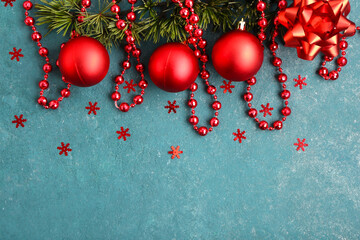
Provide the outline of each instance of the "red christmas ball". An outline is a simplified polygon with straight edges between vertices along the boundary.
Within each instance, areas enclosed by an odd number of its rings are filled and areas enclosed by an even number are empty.
[[[212,56],[213,65],[218,73],[227,80],[234,81],[245,81],[254,76],[262,66],[264,55],[263,51],[264,49],[258,38],[246,31],[238,30],[234,30],[225,34],[218,39],[213,47]]]
[[[88,37],[81,36],[70,40],[61,48],[58,60],[59,64],[59,68],[66,81],[74,85],[81,87],[89,87],[94,85],[98,83],[103,80],[107,73],[109,68],[110,61],[108,53],[105,47],[98,41],[92,38]]]
[[[168,43],[163,45],[156,49],[150,58],[149,65],[149,74],[151,79],[156,86],[168,92],[178,92],[183,91],[189,88],[194,81],[195,81],[200,70],[198,60],[195,56],[193,51],[186,45],[179,43]]]

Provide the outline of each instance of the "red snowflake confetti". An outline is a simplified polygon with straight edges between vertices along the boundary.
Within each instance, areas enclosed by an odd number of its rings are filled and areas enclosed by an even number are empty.
[[[242,131],[241,133],[240,129],[237,129],[237,132],[234,132],[233,135],[237,137],[234,138],[234,141],[238,140],[240,144],[241,142],[242,144],[242,139],[246,139],[245,135],[244,137],[245,131]]]
[[[19,61],[20,60],[19,57],[24,57],[24,55],[20,53],[22,50],[22,49],[17,50],[14,46],[13,51],[14,52],[9,52],[10,55],[12,55],[11,60],[17,59],[15,60]]]
[[[65,154],[63,155],[68,156],[68,152],[70,152],[73,150],[69,148],[69,144],[70,145],[68,142],[65,146],[64,142],[61,142],[61,146],[57,147],[58,150],[60,150],[59,155]]]
[[[294,143],[295,146],[297,146],[297,149],[295,150],[299,151],[301,149],[303,151],[305,151],[305,147],[306,147],[309,145],[305,143],[306,139],[300,140],[299,138],[297,139],[298,143]]]
[[[176,105],[176,101],[174,100],[172,104],[169,100],[168,103],[170,105],[165,106],[166,109],[168,109],[168,113],[170,114],[172,110],[175,114],[176,113],[176,109],[179,108],[179,105]]]
[[[101,108],[97,107],[97,103],[96,101],[93,105],[92,102],[89,102],[89,105],[91,106],[85,107],[88,111],[89,110],[88,114],[90,115],[92,112],[94,115],[98,115],[97,114],[96,110],[101,110],[99,109]]]
[[[184,152],[179,150],[180,147],[178,145],[176,148],[173,146],[171,146],[172,151],[169,151],[168,154],[172,154],[171,159],[174,159],[176,156],[179,160],[180,158],[179,154],[181,154]]]
[[[269,103],[268,102],[266,106],[265,107],[262,103],[261,107],[264,108],[258,112],[265,114],[262,116],[266,117],[267,113],[269,116],[272,116],[271,110],[272,112],[273,108],[269,107]]]
[[[126,86],[123,87],[123,89],[127,89],[127,93],[130,93],[131,90],[135,92],[136,90],[137,89],[133,88],[137,86],[136,82],[135,85],[132,78],[130,82],[126,81],[125,82]]]
[[[13,7],[13,3],[11,3],[16,1],[14,0],[2,0],[0,1],[5,2],[5,5],[3,6],[7,7],[9,4],[12,8]]]
[[[128,133],[127,133],[129,130],[129,128],[126,128],[125,131],[123,127],[122,126],[120,131],[116,131],[117,134],[119,134],[118,139],[124,138],[122,139],[125,141],[126,141],[126,137],[130,137],[131,135]]]
[[[306,77],[302,78],[301,75],[298,75],[298,79],[294,79],[294,81],[297,83],[293,86],[297,87],[298,85],[300,89],[303,89],[303,85],[306,86],[307,86],[307,85],[306,81],[305,83]]]
[[[236,86],[232,85],[231,86],[232,81],[226,82],[224,79],[223,84],[225,85],[221,85],[220,88],[224,88],[223,94],[224,92],[225,94],[228,90],[229,93],[232,93],[232,90],[230,90]]]
[[[23,115],[22,113],[19,117],[16,115],[14,116],[15,118],[14,122],[13,120],[12,123],[16,123],[16,128],[20,127],[18,126],[24,127],[24,124],[23,123],[27,121],[27,119],[23,119]]]

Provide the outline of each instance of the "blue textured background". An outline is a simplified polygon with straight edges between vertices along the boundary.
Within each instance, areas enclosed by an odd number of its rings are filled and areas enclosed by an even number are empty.
[[[42,75],[41,67],[44,62],[30,38],[31,30],[23,24],[22,1],[16,1],[13,8],[0,6],[1,63],[0,68],[0,239],[245,239],[360,239],[360,136],[359,125],[360,119],[359,48],[360,36],[349,39],[348,63],[337,82],[325,81],[315,75],[320,59],[310,62],[297,59],[295,49],[280,48],[279,54],[284,60],[284,68],[290,79],[289,84],[292,95],[290,102],[293,112],[282,131],[262,133],[245,114],[246,106],[240,98],[246,85],[237,82],[233,94],[219,92],[219,98],[223,105],[219,117],[222,124],[205,138],[196,135],[187,122],[189,110],[185,105],[189,92],[173,94],[160,91],[151,82],[146,92],[144,104],[124,114],[115,109],[109,95],[113,90],[112,77],[120,72],[119,65],[123,58],[123,52],[115,49],[111,54],[111,68],[103,83],[90,88],[72,88],[72,97],[64,100],[57,111],[46,111],[35,103],[39,91],[36,84]],[[278,97],[279,85],[274,78],[274,69],[269,64],[269,53],[258,76],[258,83],[253,89],[256,107],[268,102],[277,110],[282,104]],[[51,33],[42,42],[49,49],[53,64],[59,52],[59,44],[67,39]],[[204,123],[211,112],[208,107],[210,99],[201,87],[198,93],[200,122]],[[50,75],[51,89],[46,95],[53,98],[63,86],[59,73],[55,71]],[[360,23],[360,2],[352,0],[350,19]],[[308,86],[301,90],[295,88],[292,79],[300,75],[307,77]],[[117,139],[116,131],[122,126],[130,129],[131,136],[126,142]],[[176,100],[180,106],[177,113],[168,114],[164,108],[168,100]],[[11,61],[9,53],[13,47],[22,48],[23,57],[19,62]],[[238,128],[245,130],[247,139],[240,144],[233,141],[233,133]],[[25,127],[16,129],[12,122],[14,115],[21,114],[27,119]],[[68,142],[73,150],[67,157],[58,155],[60,142]],[[294,144],[297,138],[306,138],[309,145],[304,152],[297,152]],[[171,145],[178,146],[184,152],[179,159],[171,159],[168,153]],[[150,43],[142,43],[145,64],[156,46]],[[88,101],[98,102],[98,115],[87,115]],[[222,83],[222,79],[210,68],[211,80],[218,88]],[[218,36],[207,34],[211,47]],[[275,111],[272,120],[280,116]]]

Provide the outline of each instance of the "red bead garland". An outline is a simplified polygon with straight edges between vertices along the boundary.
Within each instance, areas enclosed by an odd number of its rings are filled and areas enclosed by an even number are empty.
[[[43,71],[45,72],[44,79],[39,82],[40,96],[37,101],[39,105],[43,106],[46,109],[56,109],[59,107],[59,103],[65,98],[70,97],[70,90],[71,84],[67,83],[63,76],[62,79],[67,84],[67,88],[61,89],[61,96],[56,100],[52,100],[48,102],[47,98],[43,96],[45,90],[49,88],[48,75],[52,70],[52,66],[48,57],[49,52],[47,48],[43,47],[40,41],[42,39],[42,35],[39,33],[34,25],[36,20],[29,16],[29,10],[31,10],[34,4],[29,0],[23,1],[23,7],[25,10],[25,18],[24,23],[32,28],[33,32],[31,36],[32,40],[37,43],[37,45],[39,48],[39,55],[45,58],[46,63],[43,66]]]
[[[116,27],[121,30],[125,30],[127,45],[124,48],[127,53],[128,53],[127,58],[122,64],[123,69],[120,75],[119,75],[114,78],[115,84],[116,82],[115,90],[112,94],[111,97],[115,104],[116,108],[123,112],[128,112],[132,108],[143,103],[143,96],[148,85],[148,82],[144,78],[144,65],[140,61],[141,50],[135,45],[135,38],[131,30],[132,28],[132,22],[136,20],[136,15],[134,11],[134,5],[137,0],[127,0],[131,5],[131,12],[127,13],[127,18],[128,22],[120,18],[119,14],[120,12],[120,7],[116,4],[116,0],[112,0],[113,4],[110,10],[116,14]],[[123,102],[118,105],[118,101],[121,99],[121,95],[118,91],[120,86],[124,81],[124,75],[127,69],[131,67],[130,59],[131,55],[136,58],[137,62],[136,69],[139,73],[141,77],[141,79],[137,85],[141,88],[141,93],[133,98],[133,103],[129,104],[125,102]]]
[[[276,56],[276,52],[278,48],[278,44],[275,40],[278,34],[278,28],[279,24],[278,21],[278,17],[275,17],[274,22],[274,30],[269,48],[272,53],[273,57],[272,64],[279,70],[278,81],[283,85],[281,85],[283,89],[280,95],[284,101],[285,107],[280,112],[285,116],[280,120],[275,121],[271,127],[268,122],[264,120],[260,120],[257,116],[257,109],[253,108],[251,103],[250,103],[253,99],[253,95],[250,91],[252,86],[256,84],[256,78],[254,77],[250,78],[247,82],[248,83],[247,90],[243,97],[246,102],[248,102],[249,112],[248,110],[248,115],[256,121],[258,125],[261,130],[278,130],[282,129],[284,120],[286,122],[286,117],[291,114],[291,110],[288,106],[288,100],[291,95],[290,91],[286,89],[287,75],[283,73],[283,69],[281,68],[282,62],[281,58]],[[258,23],[260,30],[258,37],[261,43],[266,39],[264,30],[267,25],[267,20],[266,20],[264,11],[266,8],[266,4],[263,0],[259,0],[257,6],[257,11],[261,12],[261,17]],[[278,5],[279,10],[287,7],[287,2],[284,0],[279,0]]]
[[[194,53],[197,58],[202,62],[202,70],[200,70],[200,77],[204,80],[207,87],[207,93],[213,97],[214,101],[212,107],[215,111],[215,116],[210,121],[210,127],[208,128],[204,126],[198,127],[199,118],[195,114],[195,109],[197,106],[197,102],[193,94],[197,91],[198,87],[197,83],[193,83],[189,88],[191,92],[190,96],[190,100],[188,102],[188,106],[192,109],[191,112],[192,114],[189,119],[190,124],[192,124],[195,131],[197,131],[200,136],[204,136],[208,134],[207,133],[212,131],[214,127],[219,126],[218,112],[221,108],[221,103],[217,100],[216,91],[216,87],[210,84],[208,80],[211,74],[206,70],[206,64],[208,61],[208,56],[205,49],[207,42],[202,36],[203,34],[203,30],[199,28],[198,24],[199,20],[199,16],[195,12],[193,6],[195,1],[191,0],[185,0],[184,4],[179,0],[172,0],[173,2],[178,4],[181,9],[180,12],[180,16],[186,20],[186,24],[184,28],[186,32],[188,32],[189,36],[187,39],[187,43],[192,45],[194,48]]]

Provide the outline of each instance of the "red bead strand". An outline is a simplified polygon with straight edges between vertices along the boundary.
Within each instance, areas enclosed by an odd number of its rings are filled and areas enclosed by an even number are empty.
[[[198,87],[197,83],[193,83],[189,88],[191,92],[189,102],[188,100],[188,105],[191,109],[192,114],[189,119],[190,124],[192,124],[195,131],[197,131],[199,135],[204,136],[209,132],[213,131],[213,128],[219,125],[218,112],[221,108],[221,103],[217,99],[216,91],[216,87],[210,84],[208,80],[211,74],[206,70],[206,64],[208,61],[208,56],[206,52],[205,48],[207,44],[206,40],[202,38],[203,30],[199,28],[198,24],[199,20],[199,16],[195,12],[194,7],[193,9],[194,1],[192,0],[185,0],[184,4],[179,0],[172,0],[173,2],[178,4],[181,9],[180,12],[180,16],[186,20],[186,24],[184,28],[186,32],[188,32],[189,36],[186,42],[194,47],[194,53],[197,58],[202,62],[202,67],[200,71],[200,77],[204,80],[207,87],[207,93],[213,97],[214,101],[212,104],[212,107],[215,111],[214,117],[209,120],[210,128],[204,126],[198,127],[199,118],[195,114],[195,109],[197,105],[197,101],[194,97]]]
[[[131,11],[127,15],[127,23],[125,20],[121,19],[119,15],[120,11],[120,7],[117,5],[116,0],[112,0],[113,4],[110,10],[116,14],[116,20],[117,18],[116,26],[118,29],[123,30],[127,27],[125,31],[126,40],[127,44],[124,48],[127,53],[127,58],[122,64],[123,69],[120,75],[119,75],[114,78],[115,84],[116,82],[115,90],[112,94],[111,97],[115,104],[116,108],[123,112],[128,112],[132,108],[143,103],[143,96],[148,85],[148,82],[144,78],[144,65],[140,61],[141,50],[136,46],[135,41],[136,40],[131,30],[132,28],[132,22],[134,22],[136,18],[136,15],[134,11],[134,5],[137,0],[127,0],[131,5]],[[133,97],[133,103],[129,104],[130,103],[123,102],[118,105],[118,101],[121,99],[121,95],[119,92],[119,87],[124,81],[124,75],[127,69],[131,67],[130,59],[131,55],[137,59],[136,71],[140,73],[141,79],[137,85],[141,88],[141,93]]]
[[[268,122],[264,120],[260,120],[257,116],[258,112],[256,108],[253,108],[251,102],[253,99],[253,95],[251,92],[251,86],[256,85],[256,79],[257,78],[253,77],[246,81],[248,82],[247,91],[243,97],[246,102],[248,102],[249,112],[248,110],[248,115],[255,120],[261,130],[278,130],[282,129],[284,120],[286,122],[286,117],[291,114],[291,110],[288,106],[288,100],[291,94],[286,88],[287,75],[283,73],[283,69],[281,68],[282,62],[281,58],[277,56],[276,52],[278,48],[278,44],[275,40],[278,34],[278,27],[279,25],[277,16],[274,20],[274,30],[269,48],[272,53],[273,57],[272,64],[279,70],[278,81],[280,82],[283,89],[280,95],[284,102],[285,107],[280,112],[285,116],[280,120],[275,121],[271,127]],[[264,11],[266,8],[266,4],[263,0],[259,0],[257,6],[257,11],[261,12],[261,17],[258,23],[260,30],[258,37],[261,43],[266,39],[264,31],[267,25],[267,20],[266,20]],[[280,10],[288,6],[286,0],[279,0],[278,7]]]

